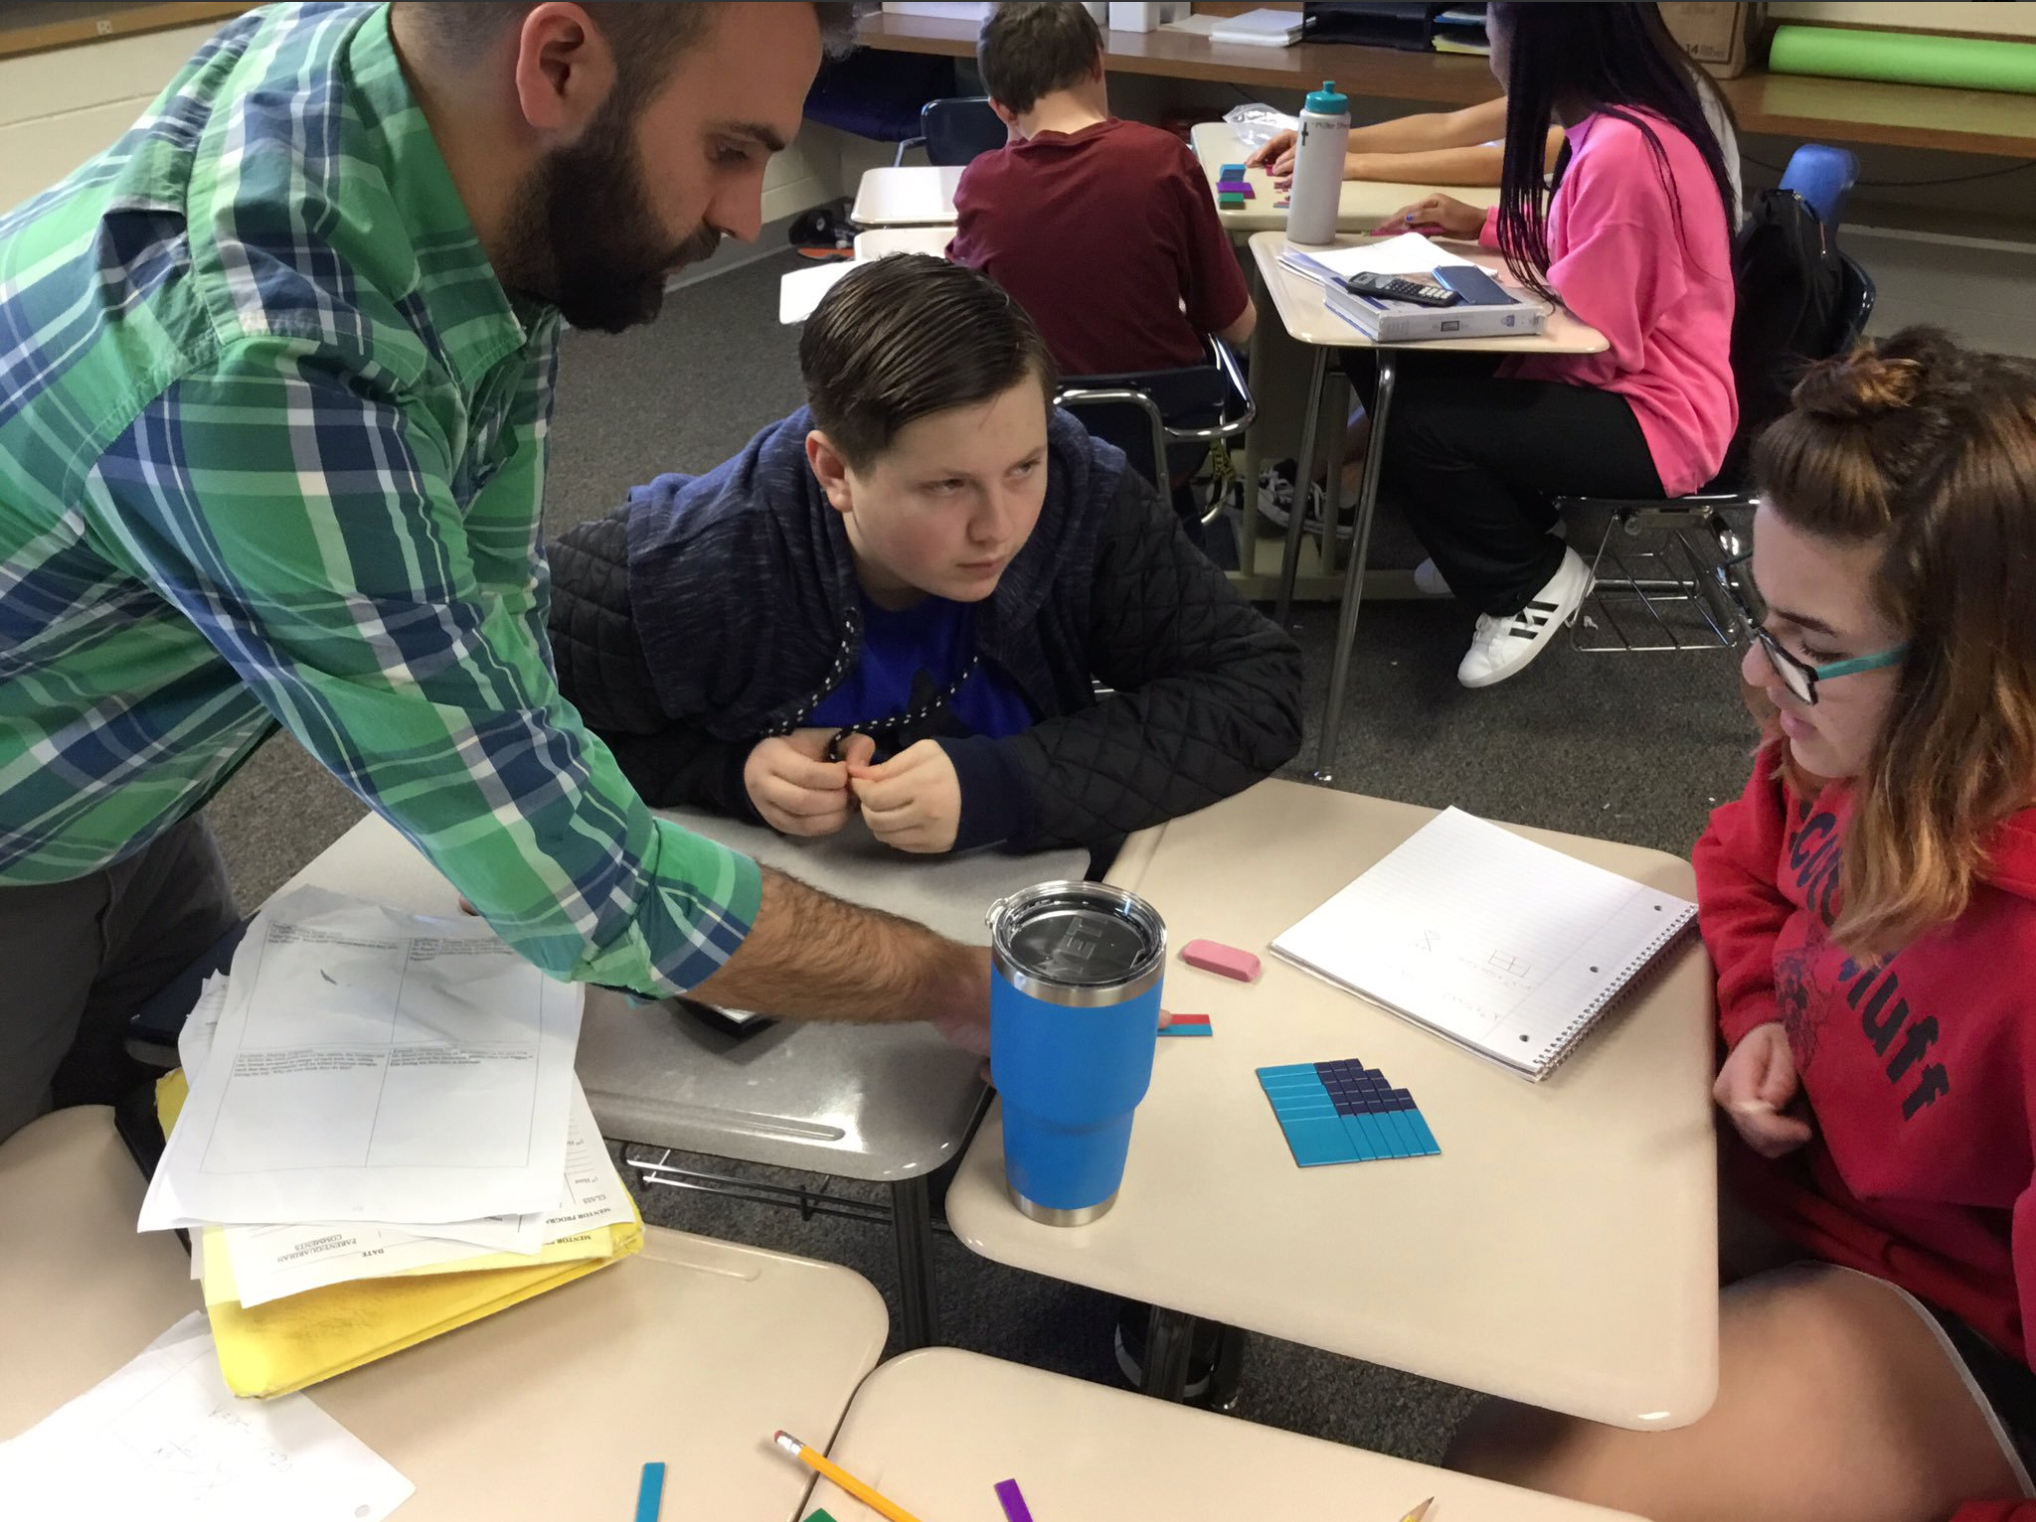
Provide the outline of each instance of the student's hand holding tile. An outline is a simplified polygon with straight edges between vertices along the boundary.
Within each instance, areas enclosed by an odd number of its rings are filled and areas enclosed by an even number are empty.
[[[958,833],[961,811],[961,786],[953,762],[939,743],[923,740],[907,748],[881,766],[851,766],[851,786],[873,835],[895,848],[918,853],[940,853],[952,849]]]
[[[765,823],[782,834],[807,837],[831,834],[844,826],[855,805],[849,786],[849,764],[824,759],[835,731],[825,728],[800,729],[788,736],[767,738],[753,748],[744,767],[744,786]]]

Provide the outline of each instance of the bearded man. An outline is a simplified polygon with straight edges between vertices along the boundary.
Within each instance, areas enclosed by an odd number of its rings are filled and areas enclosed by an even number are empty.
[[[0,1139],[52,1104],[114,1098],[124,1017],[237,920],[221,862],[198,810],[278,725],[427,855],[505,940],[552,975],[796,1016],[933,1020],[978,1041],[989,1001],[987,954],[826,898],[652,815],[553,682],[539,528],[559,322],[615,331],[656,316],[670,272],[760,228],[764,168],[793,135],[823,50],[846,39],[848,6],[811,4],[413,3],[268,6],[219,31],[114,147],[0,220],[0,966]]]

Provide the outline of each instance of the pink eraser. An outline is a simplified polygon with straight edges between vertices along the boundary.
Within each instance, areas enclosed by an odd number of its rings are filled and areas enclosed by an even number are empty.
[[[1188,942],[1181,950],[1181,959],[1190,966],[1247,983],[1256,981],[1261,971],[1260,959],[1251,953],[1210,940],[1199,939]]]

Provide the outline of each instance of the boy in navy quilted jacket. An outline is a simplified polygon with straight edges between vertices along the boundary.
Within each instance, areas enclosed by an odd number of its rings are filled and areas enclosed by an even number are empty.
[[[877,838],[908,852],[1077,845],[1107,854],[1124,835],[1239,792],[1290,758],[1299,745],[1300,654],[1185,537],[1175,515],[1115,450],[1051,407],[1054,365],[1028,315],[987,277],[929,256],[896,255],[849,274],[809,318],[799,352],[810,405],[761,431],[738,456],[703,476],[666,475],[634,491],[622,510],[569,531],[553,548],[552,634],[561,685],[652,805],[700,804],[799,836],[830,834],[858,814]]]

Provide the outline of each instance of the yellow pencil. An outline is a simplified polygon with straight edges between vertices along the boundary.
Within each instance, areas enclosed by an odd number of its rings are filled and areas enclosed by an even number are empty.
[[[1406,1515],[1400,1522],[1422,1522],[1434,1504],[1434,1498],[1431,1497],[1421,1503]]]
[[[804,1463],[847,1493],[891,1522],[920,1522],[912,1514],[880,1494],[789,1433],[779,1429],[774,1435],[775,1444]]]

